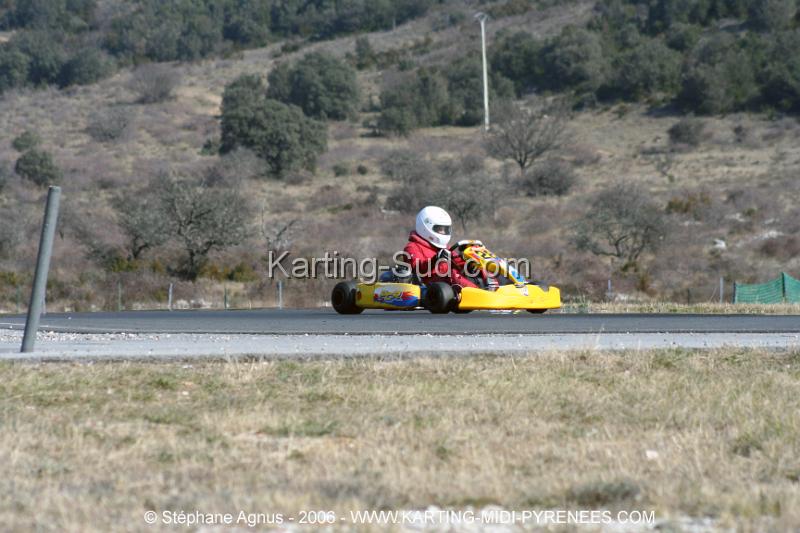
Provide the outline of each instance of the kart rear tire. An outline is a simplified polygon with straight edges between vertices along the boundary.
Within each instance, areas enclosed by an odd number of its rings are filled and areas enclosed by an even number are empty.
[[[528,309],[527,311],[533,314],[542,314],[546,313],[547,309]]]
[[[434,282],[428,286],[425,301],[425,306],[431,313],[438,314],[445,314],[454,308],[457,304],[456,298],[452,286],[443,282]]]
[[[362,313],[364,309],[356,305],[356,298],[357,284],[353,281],[344,281],[337,284],[332,291],[331,298],[332,305],[339,314],[358,314]]]

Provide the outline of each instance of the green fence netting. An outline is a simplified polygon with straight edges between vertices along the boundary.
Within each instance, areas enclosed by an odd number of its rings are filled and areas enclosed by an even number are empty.
[[[748,284],[734,283],[734,303],[759,303],[763,304],[792,303],[800,303],[800,281],[785,273],[781,273],[780,277],[772,281],[760,284]]]
[[[789,275],[783,272],[784,286],[784,293],[786,302],[791,303],[800,303],[800,280],[796,279]]]

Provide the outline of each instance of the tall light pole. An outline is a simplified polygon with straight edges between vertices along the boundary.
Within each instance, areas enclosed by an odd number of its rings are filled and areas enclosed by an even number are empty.
[[[479,21],[481,28],[482,52],[483,76],[484,111],[485,117],[485,131],[489,131],[490,124],[489,115],[489,104],[488,79],[486,49],[486,41],[485,24],[489,17],[488,15],[482,12],[477,12],[474,17]]]

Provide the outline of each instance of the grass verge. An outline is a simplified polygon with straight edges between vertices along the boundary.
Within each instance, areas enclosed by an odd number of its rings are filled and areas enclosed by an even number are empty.
[[[412,509],[435,505],[456,508],[497,504],[509,509],[570,508],[654,509],[658,518],[682,515],[715,518],[721,524],[751,524],[755,530],[766,519],[777,529],[800,527],[800,352],[678,350],[642,352],[570,352],[517,357],[437,358],[406,361],[354,360],[349,361],[212,363],[193,365],[166,363],[0,365],[0,520],[9,530],[74,531],[152,531],[141,519],[146,510],[297,512],[304,509]]]

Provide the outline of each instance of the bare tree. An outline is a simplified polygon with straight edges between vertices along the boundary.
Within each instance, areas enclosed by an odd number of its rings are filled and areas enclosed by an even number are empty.
[[[589,251],[595,255],[612,257],[621,263],[621,270],[637,270],[639,257],[646,251],[654,251],[666,234],[665,220],[661,210],[650,198],[649,194],[637,186],[626,183],[618,183],[593,195],[585,212],[575,226],[572,240],[578,249]]]
[[[138,260],[145,251],[163,244],[169,238],[167,218],[160,206],[161,199],[152,194],[120,195],[112,200],[112,205],[116,212],[118,224],[127,237],[128,241],[126,247],[129,260]]]
[[[277,256],[281,255],[284,251],[288,251],[293,242],[293,230],[300,220],[295,218],[287,220],[283,220],[277,223],[266,221],[262,212],[262,218],[261,231],[267,247],[267,251],[273,251]]]
[[[481,218],[483,214],[495,212],[497,192],[500,187],[497,181],[486,172],[483,158],[473,154],[466,154],[457,159],[447,160],[438,165],[437,179],[433,190],[438,202],[457,220],[464,232],[468,231],[470,225]]]
[[[510,101],[503,101],[493,111],[494,120],[485,142],[487,153],[498,160],[512,160],[520,167],[520,174],[524,177],[525,172],[534,162],[545,154],[556,149],[561,145],[566,127],[567,113],[563,104],[559,103],[548,104],[543,102],[535,102],[527,107]]]
[[[202,180],[181,178],[163,175],[151,181],[150,188],[160,200],[158,210],[164,218],[169,235],[181,244],[186,255],[178,273],[187,279],[195,280],[205,264],[211,251],[239,244],[247,237],[250,208],[244,196],[236,190],[208,187]]]

